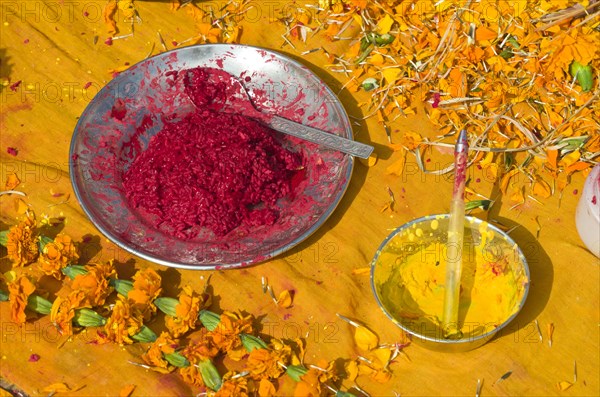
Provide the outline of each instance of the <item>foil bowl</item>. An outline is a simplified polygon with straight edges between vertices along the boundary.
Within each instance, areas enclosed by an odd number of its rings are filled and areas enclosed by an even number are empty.
[[[122,191],[122,176],[137,155],[147,148],[149,142],[161,129],[164,117],[192,112],[194,108],[182,85],[173,83],[173,73],[195,67],[219,68],[239,78],[247,89],[256,107],[265,112],[275,113],[301,123],[352,139],[352,128],[346,112],[335,94],[307,67],[277,52],[245,45],[211,44],[179,48],[142,61],[119,74],[98,92],[80,117],[73,134],[70,149],[70,176],[77,199],[87,216],[103,235],[120,247],[139,257],[162,265],[192,269],[223,269],[240,267],[265,261],[294,247],[316,231],[334,211],[348,187],[354,164],[352,157],[281,133],[277,139],[290,150],[302,153],[307,160],[305,176],[294,192],[293,198],[282,199],[277,203],[280,216],[274,225],[234,230],[220,238],[207,229],[199,228],[197,236],[189,240],[178,239],[156,228],[135,209],[130,207]],[[126,112],[118,117],[110,114],[116,104]]]
[[[463,259],[473,265],[463,265],[459,310],[458,326],[462,331],[462,337],[455,339],[447,339],[441,323],[445,277],[444,256],[450,255],[447,244],[448,214],[426,216],[413,220],[397,228],[382,242],[371,263],[371,285],[378,305],[391,321],[411,336],[414,342],[429,349],[444,352],[464,352],[482,346],[505,328],[520,312],[526,301],[529,289],[530,272],[525,256],[509,235],[493,225],[471,216],[466,216],[464,242],[462,251]],[[485,296],[485,292],[472,295],[486,287],[495,300],[485,302],[476,300],[475,296]],[[492,284],[484,285],[498,275],[502,276]],[[469,312],[479,314],[478,318],[469,317]],[[486,307],[491,308],[488,312],[499,314],[486,315]]]

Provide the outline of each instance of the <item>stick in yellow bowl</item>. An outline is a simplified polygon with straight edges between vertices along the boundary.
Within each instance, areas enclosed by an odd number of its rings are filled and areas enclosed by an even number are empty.
[[[447,263],[445,283],[445,296],[442,317],[442,325],[444,332],[444,337],[450,339],[461,338],[462,334],[458,325],[458,313],[461,273],[462,273],[462,255],[464,228],[465,210],[464,195],[465,189],[466,169],[468,154],[468,143],[466,130],[462,130],[459,135],[455,148],[455,172],[453,193],[450,210],[447,246]]]

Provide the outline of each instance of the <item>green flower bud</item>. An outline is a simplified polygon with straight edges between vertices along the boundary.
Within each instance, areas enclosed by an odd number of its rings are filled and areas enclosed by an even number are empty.
[[[5,231],[0,231],[0,245],[5,246],[5,248],[8,242],[8,238],[9,230],[3,230]]]
[[[126,280],[112,279],[109,281],[109,285],[113,287],[119,294],[125,296],[126,298],[128,294],[131,289],[133,289],[133,282]]]
[[[94,311],[90,309],[86,308],[76,309],[73,320],[74,324],[79,326],[88,327],[99,327],[105,325],[106,319]]]
[[[153,342],[157,339],[157,335],[149,328],[147,326],[143,325],[140,330],[136,334],[132,336],[132,340],[133,339],[139,342],[145,343],[149,343]]]
[[[503,50],[498,55],[506,60],[507,60],[513,57],[514,55],[513,50],[508,48]]]
[[[83,275],[88,273],[88,271],[84,266],[76,265],[65,266],[62,270],[61,268],[62,273],[71,279],[73,279],[78,275]]]
[[[197,367],[199,368],[204,382],[207,387],[214,391],[218,391],[222,384],[222,379],[212,361],[208,360],[198,362]]]
[[[377,89],[379,85],[376,79],[371,77],[370,77],[368,78],[367,78],[362,82],[361,87],[367,92]]]
[[[164,354],[164,357],[168,363],[178,368],[182,368],[190,366],[190,362],[188,361],[186,357],[177,352],[173,352],[175,353]]]
[[[252,335],[246,334],[240,334],[240,338],[243,345],[248,352],[250,352],[255,349],[267,349],[268,347],[266,343],[261,339],[258,337]]]
[[[593,86],[593,71],[591,65],[583,65],[577,61],[573,61],[570,66],[569,71],[572,77],[576,79],[584,92],[587,92],[591,90]]]
[[[355,397],[355,395],[351,393],[338,390],[335,395],[335,397]]]
[[[213,312],[206,310],[201,310],[198,317],[201,323],[210,331],[214,331],[217,327],[220,322],[220,316]]]
[[[379,46],[383,46],[389,44],[393,42],[395,38],[394,36],[387,33],[386,34],[380,35],[379,34],[375,35],[375,43]]]
[[[583,135],[585,136],[572,137],[561,139],[558,143],[561,147],[560,151],[561,155],[568,153],[581,148],[586,144],[590,137],[589,135]]]
[[[179,301],[177,299],[169,297],[160,297],[154,300],[154,304],[164,313],[171,316],[176,317],[176,308],[179,304]]]
[[[473,200],[475,201],[470,201],[465,204],[465,211],[467,211],[472,210],[477,208],[481,208],[484,210],[488,210],[493,201],[490,200]]]
[[[0,290],[0,301],[8,301],[9,299],[9,297],[8,293],[2,290]]]
[[[287,367],[286,372],[287,375],[297,382],[301,381],[301,377],[307,373],[308,369],[302,365],[291,365]]]
[[[52,306],[52,303],[40,296],[36,295],[30,295],[28,298],[27,308],[35,312],[45,315],[50,314]]]
[[[39,248],[39,252],[42,253],[43,253],[44,248],[46,245],[47,244],[54,241],[52,238],[45,236],[39,236],[38,246]]]

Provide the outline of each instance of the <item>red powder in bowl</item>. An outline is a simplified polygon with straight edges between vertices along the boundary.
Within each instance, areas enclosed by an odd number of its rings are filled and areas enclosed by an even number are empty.
[[[297,171],[302,168],[302,157],[283,148],[274,137],[274,132],[245,117],[207,111],[200,114],[190,114],[182,120],[165,124],[163,129],[152,139],[147,149],[135,159],[123,177],[123,188],[130,205],[157,216],[156,226],[180,238],[192,238],[194,225],[210,228],[216,235],[224,235],[242,224],[253,226],[273,224],[280,214],[275,202],[291,192],[291,181]]]
[[[197,226],[209,228],[218,236],[223,236],[241,225],[254,226],[274,224],[279,216],[277,200],[291,193],[293,176],[302,168],[303,157],[286,149],[275,139],[275,132],[246,117],[203,110],[176,121],[165,122],[163,129],[152,138],[146,150],[136,157],[123,176],[123,189],[131,206],[155,215],[155,226],[169,234],[184,239],[193,238],[197,233]]]

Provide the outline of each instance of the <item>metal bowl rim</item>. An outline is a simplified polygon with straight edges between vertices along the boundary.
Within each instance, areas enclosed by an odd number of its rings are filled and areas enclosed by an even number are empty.
[[[354,157],[347,155],[349,164],[344,175],[345,180],[337,195],[328,208],[311,227],[288,244],[259,256],[254,260],[222,264],[191,264],[166,260],[146,253],[129,246],[99,223],[82,199],[83,194],[75,180],[75,163],[73,159],[78,133],[82,127],[83,117],[79,117],[72,136],[69,151],[69,169],[71,182],[76,198],[87,217],[100,232],[115,244],[128,252],[151,262],[170,267],[193,270],[221,270],[239,268],[264,262],[277,256],[291,249],[304,241],[318,230],[330,217],[338,206],[347,191],[354,168]],[[86,106],[81,115],[85,115],[100,95],[108,90],[130,71],[134,71],[140,65],[161,58],[167,57],[173,53],[179,53],[193,50],[199,47],[230,48],[241,48],[264,52],[271,54],[285,63],[307,71],[333,99],[345,124],[344,129],[348,134],[348,139],[354,139],[352,127],[350,120],[345,108],[338,97],[326,83],[315,73],[301,63],[279,52],[269,49],[251,45],[215,43],[216,44],[199,44],[170,50],[142,60],[132,65],[126,70],[104,85]]]

